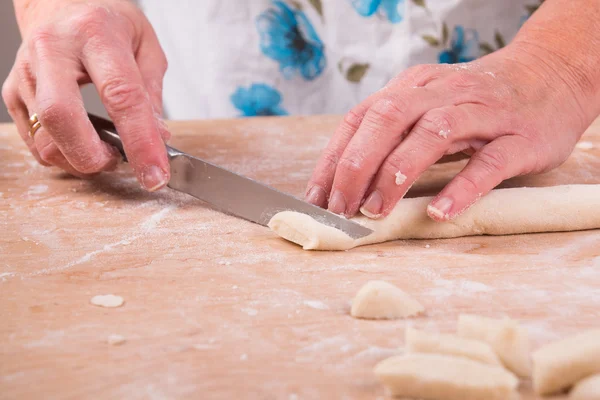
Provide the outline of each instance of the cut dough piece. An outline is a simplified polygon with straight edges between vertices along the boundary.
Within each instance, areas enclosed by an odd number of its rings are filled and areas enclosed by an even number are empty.
[[[499,366],[488,365],[464,358],[430,354],[410,354],[386,359],[376,366],[374,372],[377,377],[390,392],[393,396],[431,400],[505,400],[515,398],[518,380],[513,374]]]
[[[494,319],[471,315],[463,315],[459,316],[457,332],[460,337],[482,341],[489,344],[499,357],[505,367],[521,377],[530,377],[531,371],[530,346],[528,332],[515,321],[508,318],[502,319]]]
[[[578,383],[569,394],[569,400],[600,400],[600,374],[586,378]]]
[[[358,246],[398,239],[420,239],[449,238],[476,235],[495,235],[582,230],[600,228],[600,216],[597,205],[600,201],[600,185],[566,185],[552,187],[500,189],[494,190],[482,198],[467,211],[452,221],[439,223],[429,218],[426,209],[433,197],[407,198],[400,201],[388,217],[374,220],[361,216],[354,218],[355,221],[372,229],[373,233],[356,241],[340,230],[320,223],[308,215],[290,211],[279,212],[270,219],[269,226],[276,234],[309,250],[346,250]]]
[[[121,296],[117,296],[110,294],[106,295],[96,295],[90,300],[91,304],[102,307],[111,308],[120,307],[125,302]]]
[[[563,340],[548,344],[536,351],[533,355],[534,366],[533,381],[535,393],[543,395],[552,394],[568,388],[580,380],[600,372],[600,329],[581,333]]]
[[[408,353],[428,353],[439,354],[458,357],[462,357],[492,365],[502,365],[496,354],[489,344],[477,340],[462,338],[455,335],[443,334],[433,334],[407,327],[405,335],[406,349]]]
[[[404,318],[417,315],[425,311],[422,305],[396,286],[384,281],[369,281],[359,290],[352,303],[351,314],[354,318],[375,319],[393,319]]]
[[[107,343],[111,345],[120,345],[126,342],[126,338],[124,336],[116,334],[110,334],[107,339]]]

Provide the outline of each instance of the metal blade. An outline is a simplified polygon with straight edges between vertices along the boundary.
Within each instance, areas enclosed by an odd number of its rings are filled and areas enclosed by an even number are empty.
[[[307,214],[323,224],[339,229],[356,239],[369,235],[372,231],[364,226],[277,190],[253,180],[184,153],[179,152],[170,156],[171,172],[171,178],[168,186],[176,190],[184,192],[208,203],[222,211],[265,226],[276,213],[283,211],[294,211]]]

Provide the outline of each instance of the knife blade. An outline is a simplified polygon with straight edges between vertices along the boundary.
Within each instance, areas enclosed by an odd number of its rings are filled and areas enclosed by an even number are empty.
[[[353,238],[357,239],[372,234],[372,230],[357,223],[254,180],[190,155],[171,147],[167,146],[171,172],[171,178],[168,184],[170,188],[190,195],[209,204],[213,207],[225,213],[265,226],[276,213],[283,211],[294,211],[307,214],[321,223],[341,230]],[[92,114],[88,114],[89,118],[101,139],[117,148],[126,162],[127,160],[122,142],[114,125],[111,121]]]

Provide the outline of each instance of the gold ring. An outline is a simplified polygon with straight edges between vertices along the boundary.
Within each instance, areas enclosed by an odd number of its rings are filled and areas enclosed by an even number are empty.
[[[29,135],[32,139],[39,128],[41,128],[41,124],[36,113],[34,113],[29,119],[29,128],[30,126]]]

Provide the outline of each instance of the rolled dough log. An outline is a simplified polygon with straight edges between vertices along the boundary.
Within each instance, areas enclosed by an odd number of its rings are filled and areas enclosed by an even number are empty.
[[[372,229],[373,233],[356,241],[340,230],[320,223],[308,215],[290,211],[281,212],[273,216],[268,225],[278,235],[301,246],[307,250],[347,250],[358,246],[398,239],[423,239],[448,238],[477,235],[498,235],[545,232],[584,230],[600,228],[600,212],[598,206],[600,199],[600,185],[566,185],[552,187],[500,189],[494,190],[482,198],[463,214],[452,221],[440,223],[429,218],[426,212],[427,206],[433,198],[427,197],[402,199],[387,218],[372,220],[363,216],[355,217],[355,221]]]
[[[487,364],[494,365],[502,365],[496,354],[489,344],[481,341],[463,338],[454,335],[444,334],[434,334],[407,327],[405,335],[406,349],[407,353],[422,353],[439,354],[457,357],[462,357]]]
[[[579,381],[592,375],[600,373],[600,329],[587,331],[542,347],[533,354],[534,365],[533,382],[534,389],[537,394],[545,395],[559,392],[570,387]]]
[[[519,326],[518,322],[508,318],[500,319],[494,319],[473,315],[464,314],[459,316],[457,332],[460,337],[483,341],[489,344],[494,350],[506,368],[510,370],[521,377],[530,377],[531,371],[530,346],[528,332],[523,328]]]
[[[501,367],[483,364],[469,359],[432,354],[410,354],[386,359],[376,365],[374,372],[377,377],[390,392],[393,396],[429,400],[508,400],[516,397],[516,389],[518,385],[518,379],[511,373]]]
[[[424,311],[424,307],[418,302],[403,291],[390,283],[383,281],[369,281],[359,290],[352,303],[351,311],[351,315],[356,318],[371,319],[393,319],[404,318],[420,314]]]
[[[569,400],[600,400],[600,374],[586,378],[578,383],[577,383],[569,395]]]

